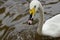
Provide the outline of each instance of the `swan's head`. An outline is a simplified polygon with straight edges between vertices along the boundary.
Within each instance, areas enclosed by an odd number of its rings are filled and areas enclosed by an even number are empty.
[[[30,8],[29,13],[33,15],[37,12],[35,11],[38,11],[39,6],[40,2],[37,0],[32,0],[30,4]]]

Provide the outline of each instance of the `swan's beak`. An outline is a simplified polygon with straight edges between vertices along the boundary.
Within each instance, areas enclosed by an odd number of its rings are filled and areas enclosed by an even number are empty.
[[[34,16],[36,11],[35,12],[35,8],[33,8],[29,10],[29,13],[33,16]]]

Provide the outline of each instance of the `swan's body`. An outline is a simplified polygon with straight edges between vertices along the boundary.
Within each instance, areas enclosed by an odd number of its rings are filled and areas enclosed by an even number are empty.
[[[30,13],[31,15],[31,12],[33,17],[36,12],[37,10],[38,12],[38,8],[40,8],[39,13],[40,11],[40,18],[41,16],[39,23],[37,30],[37,33],[41,35],[41,34],[46,35],[48,35],[54,37],[59,37],[60,35],[60,14],[48,20],[44,23],[44,26],[43,23],[43,18],[44,20],[43,15],[44,13],[43,8],[41,4],[38,0],[32,0],[30,4]]]
[[[57,15],[53,17],[52,18],[47,20],[44,24],[42,29],[42,33],[46,35],[48,35],[54,37],[59,37],[60,35],[60,14],[58,15]]]

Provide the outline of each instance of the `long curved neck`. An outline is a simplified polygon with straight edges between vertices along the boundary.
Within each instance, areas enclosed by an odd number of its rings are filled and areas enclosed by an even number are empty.
[[[39,22],[37,30],[38,34],[41,35],[42,33],[42,28],[44,20],[44,11],[42,7],[42,6],[41,4],[39,9],[41,9],[39,11],[40,15]]]

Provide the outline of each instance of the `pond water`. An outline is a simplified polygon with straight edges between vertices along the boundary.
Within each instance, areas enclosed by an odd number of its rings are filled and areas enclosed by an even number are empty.
[[[44,35],[40,36],[37,34],[36,29],[37,29],[37,25],[39,21],[38,21],[38,19],[35,18],[39,18],[39,13],[36,13],[35,17],[34,24],[33,25],[29,25],[27,24],[27,21],[29,17],[28,9],[30,8],[28,6],[29,6],[29,3],[26,0],[18,0],[16,1],[16,0],[6,0],[6,1],[5,0],[2,0],[0,1],[0,40],[47,40],[50,39],[50,40],[55,40],[55,38],[49,37],[48,36],[43,36]],[[45,15],[44,16],[45,17],[45,22],[46,20],[58,14],[60,14],[60,3],[59,0],[58,1],[53,1],[53,4],[51,4],[51,2],[53,0],[49,1],[48,2],[45,0],[45,2],[43,2],[44,0],[42,2],[44,4],[43,7],[44,7]],[[59,40],[59,38],[56,38],[56,40],[58,39]],[[54,3],[54,2],[57,2],[57,3]],[[46,2],[46,3],[45,3]],[[50,3],[49,2],[50,2]]]

